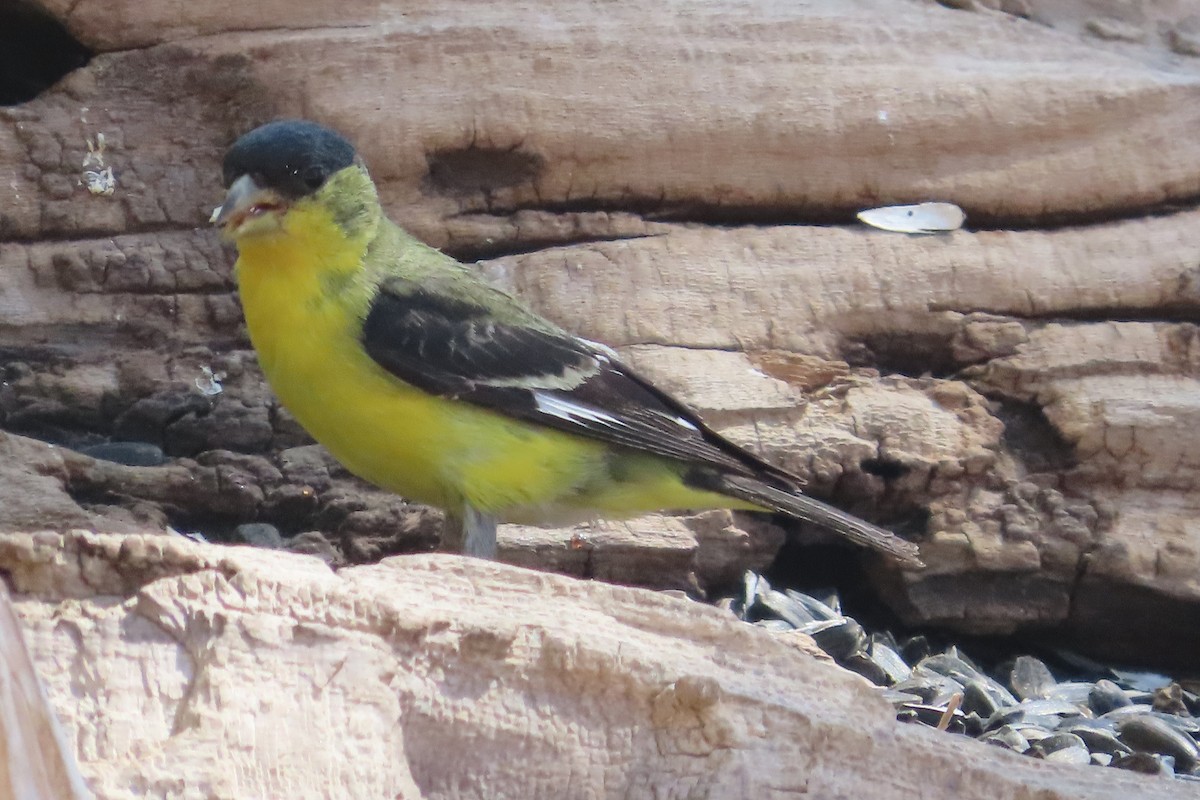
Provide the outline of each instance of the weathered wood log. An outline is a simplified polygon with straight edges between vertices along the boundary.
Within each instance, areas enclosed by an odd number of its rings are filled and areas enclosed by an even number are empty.
[[[1054,765],[894,720],[891,708],[865,681],[796,647],[795,637],[746,625],[714,607],[653,593],[451,556],[412,556],[333,572],[315,559],[251,549],[198,545],[178,537],[43,533],[0,536],[0,568],[12,574],[32,648],[94,789],[99,797],[487,798],[808,796],[982,800],[1031,792],[1048,800],[1189,797],[1188,784],[1125,772]]]
[[[7,588],[0,585],[0,754],[0,797],[13,800],[87,800],[91,797],[45,692],[24,639],[23,627],[14,610]]]
[[[96,57],[39,96],[0,113],[0,474],[0,529],[179,530],[226,538],[242,522],[271,522],[298,547],[346,563],[432,547],[439,515],[361,486],[319,452],[271,397],[247,345],[230,273],[231,256],[204,224],[219,195],[219,157],[236,135],[276,115],[309,115],[340,128],[357,141],[393,216],[431,243],[483,261],[481,269],[566,326],[614,346],[733,438],[805,475],[814,492],[919,540],[928,570],[904,575],[867,561],[874,588],[903,619],[976,633],[1030,631],[1121,659],[1194,664],[1200,649],[1200,555],[1196,327],[1199,298],[1200,60],[1187,49],[1196,2],[1131,4],[1084,13],[1030,1],[1036,23],[1006,14],[886,0],[855,3],[678,3],[648,13],[642,4],[566,2],[544,9],[487,4],[42,1]],[[641,585],[708,591],[770,561],[785,533],[766,522],[718,514],[553,531],[502,530],[506,558],[522,564]],[[956,202],[968,211],[967,231],[914,239],[852,226],[852,212],[866,205],[933,199]],[[121,466],[76,452],[109,441],[149,443],[163,450],[162,466]],[[112,194],[92,193],[93,175],[112,168]]]

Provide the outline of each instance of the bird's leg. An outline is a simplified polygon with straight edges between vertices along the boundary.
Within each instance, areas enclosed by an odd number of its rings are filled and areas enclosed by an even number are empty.
[[[495,559],[497,546],[497,519],[492,515],[480,512],[468,505],[464,505],[462,516],[447,514],[443,530],[442,545],[444,550],[480,558]]]

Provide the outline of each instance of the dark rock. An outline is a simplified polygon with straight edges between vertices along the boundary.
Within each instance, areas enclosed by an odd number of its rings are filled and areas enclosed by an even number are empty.
[[[1028,716],[1049,716],[1064,717],[1083,716],[1091,712],[1067,701],[1046,699],[1024,700],[1019,707],[1023,709]]]
[[[1089,765],[1091,762],[1091,755],[1085,747],[1068,747],[1049,753],[1044,756],[1044,760],[1051,762],[1058,763],[1081,765]]]
[[[1189,771],[1196,767],[1200,757],[1200,750],[1195,742],[1189,736],[1160,719],[1148,714],[1139,714],[1121,722],[1118,727],[1120,740],[1135,751],[1159,754],[1173,757],[1181,771]]]
[[[930,655],[917,664],[915,671],[920,672],[929,671],[952,678],[961,684],[983,678],[982,674],[972,665],[960,658],[949,653]]]
[[[1169,776],[1174,775],[1174,766],[1173,761],[1160,755],[1144,752],[1133,752],[1133,753],[1116,756],[1112,759],[1111,765],[1115,767],[1145,774]]]
[[[1022,720],[1025,714],[1024,710],[1014,705],[1013,707],[1001,708],[991,715],[984,723],[985,730],[992,730],[1011,725]]]
[[[1032,754],[1051,762],[1081,765],[1090,764],[1090,754],[1082,739],[1074,734],[1063,732],[1058,732],[1049,735],[1035,742],[1031,746]]]
[[[962,657],[954,647],[945,653],[932,655],[922,660],[914,669],[916,674],[935,673],[951,678],[964,688],[971,683],[977,684],[977,689],[986,693],[990,696],[992,704],[998,708],[1016,705],[1018,700],[1000,684],[981,672],[975,665]]]
[[[962,707],[965,713],[979,713],[984,719],[988,719],[999,710],[999,706],[988,691],[987,692],[980,681],[971,681],[964,685],[964,697]]]
[[[1081,739],[1090,752],[1112,755],[1132,752],[1131,748],[1119,740],[1112,731],[1075,724],[1070,726],[1065,730]]]
[[[932,654],[932,647],[925,636],[919,635],[911,638],[905,642],[900,651],[903,658],[908,664],[916,664]]]
[[[984,719],[977,713],[971,712],[963,715],[962,719],[963,727],[963,733],[968,736],[977,737],[984,732]]]
[[[268,523],[244,523],[235,528],[235,540],[253,546],[274,549],[282,548],[285,544],[279,531],[275,526]]]
[[[1055,683],[1053,676],[1045,665],[1039,660],[1031,656],[1019,656],[1015,661],[1009,676],[1009,683],[1018,698],[1022,700],[1045,698],[1049,690]]]
[[[952,679],[931,673],[923,676],[915,675],[906,680],[896,684],[893,688],[897,691],[908,692],[919,695],[928,704],[938,704],[947,702],[952,695],[962,691],[962,687]]]
[[[1187,715],[1189,711],[1183,699],[1183,690],[1179,683],[1171,683],[1171,685],[1154,690],[1152,697],[1152,707],[1155,711],[1175,715]]]
[[[1065,701],[1083,707],[1088,707],[1089,696],[1094,685],[1090,682],[1076,681],[1067,681],[1054,684],[1047,689],[1045,695],[1045,699]]]
[[[733,608],[735,614],[742,620],[747,620],[757,601],[760,582],[769,589],[766,579],[747,569],[743,576],[743,584],[741,597],[736,598]]]
[[[794,629],[816,620],[803,605],[788,595],[770,588],[764,589],[760,586],[756,594],[757,603],[776,617],[789,623]]]
[[[860,652],[853,654],[839,662],[840,665],[862,676],[877,686],[887,686],[893,683],[887,672],[866,653]]]
[[[869,648],[869,652],[872,659],[886,675],[888,679],[888,684],[897,683],[907,679],[911,676],[911,669],[894,649],[882,641],[873,637]]]
[[[861,626],[855,620],[844,618],[835,624],[811,634],[814,640],[823,650],[836,660],[842,660],[859,651],[865,643],[867,637]]]
[[[1052,735],[1051,731],[1047,730],[1044,725],[1033,723],[1020,722],[1013,725],[1031,744],[1031,745]]]
[[[1088,694],[1088,705],[1097,716],[1105,714],[1115,709],[1131,705],[1132,702],[1121,688],[1111,681],[1106,679],[1098,680]]]
[[[810,616],[816,620],[824,620],[839,619],[844,616],[841,612],[840,599],[836,593],[829,591],[825,592],[823,598],[816,597],[789,589],[785,592],[792,600],[802,605]]]
[[[990,744],[1001,746],[1019,753],[1023,753],[1030,748],[1029,742],[1023,734],[1009,725],[1002,725],[996,729],[982,734],[980,740]]]
[[[1087,749],[1083,740],[1077,735],[1066,732],[1055,732],[1040,740],[1033,747],[1034,751],[1043,755],[1047,755],[1061,749],[1074,748]]]
[[[1104,714],[1101,718],[1119,723],[1123,720],[1129,717],[1144,714],[1152,714],[1153,711],[1150,705],[1141,703],[1137,703],[1126,706],[1118,707]]]

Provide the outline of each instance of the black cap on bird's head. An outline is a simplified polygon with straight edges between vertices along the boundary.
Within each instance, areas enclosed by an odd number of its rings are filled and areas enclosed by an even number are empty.
[[[226,153],[223,164],[223,181],[229,192],[224,203],[213,213],[212,222],[220,226],[239,225],[247,219],[283,209],[287,204],[317,192],[333,174],[356,163],[357,155],[353,146],[337,132],[314,122],[303,120],[280,120],[260,126],[239,138]]]
[[[239,138],[227,152],[223,164],[224,185],[228,187],[241,176],[250,174],[261,187],[272,189],[286,196],[298,198],[317,190],[329,176],[354,162],[356,155],[354,147],[338,133],[314,122],[303,120],[281,120],[262,125]]]

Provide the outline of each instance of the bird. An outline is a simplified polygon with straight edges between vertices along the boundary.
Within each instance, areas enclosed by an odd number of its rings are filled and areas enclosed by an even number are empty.
[[[723,508],[779,514],[813,523],[912,568],[921,566],[916,544],[803,493],[804,480],[720,436],[684,404],[623,363],[613,349],[567,332],[484,279],[476,269],[418,240],[387,217],[364,161],[347,139],[331,128],[310,120],[281,119],[250,130],[229,146],[222,163],[226,195],[210,219],[237,248],[235,275],[247,329],[265,377],[285,409],[350,472],[397,495],[445,510],[444,547],[472,556],[495,558],[497,523],[565,524],[604,518],[627,518],[651,512]]]

